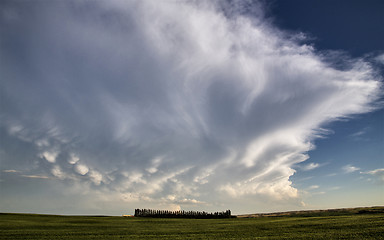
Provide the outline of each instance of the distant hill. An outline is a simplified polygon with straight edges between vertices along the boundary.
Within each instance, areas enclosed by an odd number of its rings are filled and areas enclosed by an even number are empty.
[[[267,213],[263,213],[247,214],[237,215],[238,218],[248,218],[269,217],[292,216],[312,217],[319,216],[325,216],[348,215],[354,214],[379,213],[384,213],[384,206],[376,206],[372,207],[368,207],[346,208],[335,209],[317,210],[309,210],[295,211],[281,212]]]

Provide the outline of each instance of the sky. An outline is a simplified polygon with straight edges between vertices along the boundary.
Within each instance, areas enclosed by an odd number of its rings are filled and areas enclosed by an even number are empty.
[[[132,214],[135,208],[213,211],[231,210],[233,214],[384,205],[384,112],[383,108],[384,30],[379,23],[384,22],[382,1],[279,0],[271,1],[122,1],[1,1],[0,6],[0,212],[115,215]]]

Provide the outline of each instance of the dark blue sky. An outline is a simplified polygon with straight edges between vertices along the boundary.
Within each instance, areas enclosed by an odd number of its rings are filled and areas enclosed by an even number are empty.
[[[314,0],[310,1],[302,0],[292,0],[288,1],[280,0],[276,0],[271,3],[266,14],[274,19],[274,23],[281,28],[291,31],[298,32],[303,32],[314,38],[311,41],[317,50],[329,50],[344,51],[345,53],[354,57],[365,57],[384,52],[384,27],[379,23],[384,23],[384,1],[378,0]],[[347,121],[339,122],[326,125],[327,128],[332,128],[335,134],[325,141],[319,140],[317,144],[319,148],[329,148],[341,146],[348,148],[352,151],[357,148],[352,144],[348,145],[343,137],[350,135],[355,131],[369,127],[369,134],[373,139],[374,144],[367,143],[359,148],[375,149],[384,148],[384,109],[380,108],[378,110]],[[377,157],[383,159],[383,149],[379,151],[368,151],[372,153],[375,152]],[[382,71],[384,66],[377,64],[376,67]]]
[[[308,34],[314,38],[313,41],[317,49],[322,50],[342,50],[355,57],[359,57],[372,53],[384,51],[384,28],[381,26],[384,21],[384,1],[378,0],[293,0],[287,1],[283,0],[275,0],[270,3],[269,8],[268,15],[275,19],[274,23],[281,28],[290,30],[303,32]]]
[[[267,16],[273,19],[274,24],[283,29],[294,32],[303,32],[310,37],[310,42],[319,51],[335,50],[352,57],[369,59],[379,73],[384,74],[384,64],[375,62],[373,58],[379,54],[383,54],[384,46],[384,1],[378,0],[314,0],[310,1],[302,0],[275,0],[269,4]],[[318,162],[323,169],[319,168],[316,173],[299,171],[292,177],[293,181],[297,180],[298,184],[309,186],[331,185],[353,183],[357,176],[345,176],[341,179],[336,180],[329,176],[329,171],[340,169],[349,161],[352,166],[357,166],[358,171],[366,171],[370,169],[384,168],[384,113],[383,104],[379,104],[378,110],[372,112],[324,125],[331,132],[323,139],[315,140],[316,149],[309,152],[309,162]],[[384,190],[382,189],[377,192],[384,198]],[[361,187],[356,187],[355,191],[358,195]],[[300,182],[301,178],[305,179],[310,178],[304,182]],[[328,200],[324,199],[322,203],[317,204],[323,204]],[[339,195],[345,194],[342,190]]]

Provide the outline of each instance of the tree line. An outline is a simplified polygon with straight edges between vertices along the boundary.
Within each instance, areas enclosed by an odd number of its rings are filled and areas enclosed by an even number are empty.
[[[205,219],[214,218],[230,218],[231,216],[231,211],[229,210],[224,211],[220,212],[209,213],[204,211],[186,211],[182,210],[174,211],[164,210],[142,209],[135,209],[135,217],[144,217],[165,218],[203,218],[201,219],[207,218]]]

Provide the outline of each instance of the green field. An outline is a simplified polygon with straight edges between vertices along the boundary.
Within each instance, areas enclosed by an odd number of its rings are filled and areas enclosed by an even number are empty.
[[[66,216],[23,214],[0,214],[0,239],[384,239],[384,211],[361,211],[356,213],[315,213],[302,215],[249,218],[213,219],[171,219],[107,217],[85,216]]]

